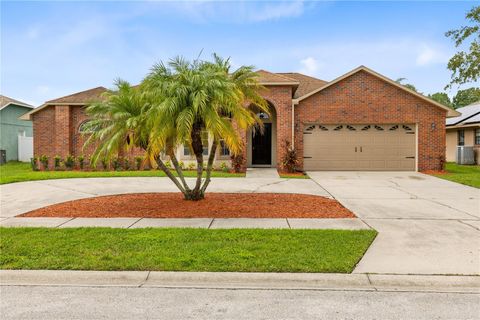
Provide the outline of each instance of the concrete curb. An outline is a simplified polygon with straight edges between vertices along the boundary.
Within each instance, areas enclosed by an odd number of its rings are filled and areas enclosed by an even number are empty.
[[[147,271],[89,271],[49,270],[0,270],[0,285],[5,286],[113,286],[136,287],[189,288],[247,289],[268,290],[328,290],[351,291],[357,290],[366,291],[390,291],[441,292],[480,293],[480,276],[408,275],[364,274],[278,273],[249,273],[227,272],[169,272]]]

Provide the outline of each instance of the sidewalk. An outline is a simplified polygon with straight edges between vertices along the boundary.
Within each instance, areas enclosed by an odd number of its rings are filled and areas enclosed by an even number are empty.
[[[97,286],[144,287],[173,288],[196,288],[229,289],[296,290],[382,291],[433,292],[480,293],[480,276],[442,276],[408,275],[366,274],[330,274],[308,273],[258,273],[194,272],[129,271],[83,271],[29,270],[0,270],[0,286]]]
[[[57,228],[80,227],[96,227],[129,228],[168,227],[193,228],[223,229],[232,228],[261,228],[270,229],[274,228],[293,229],[332,229],[357,230],[370,229],[370,227],[359,219],[353,218],[347,218],[335,219],[331,218],[321,219],[283,218],[262,219],[258,218],[188,218],[184,219],[160,218],[55,218],[33,217],[14,217],[1,220],[0,227],[46,227]]]

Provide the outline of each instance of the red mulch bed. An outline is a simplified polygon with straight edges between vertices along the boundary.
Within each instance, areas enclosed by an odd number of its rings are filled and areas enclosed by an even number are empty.
[[[185,201],[181,193],[144,193],[142,194],[129,194],[97,197],[77,200],[53,205],[35,210],[21,215],[25,217],[132,217],[159,218],[197,218],[202,217],[217,218],[355,218],[354,214],[341,205],[338,201],[319,196],[298,194],[250,193],[208,193],[203,201]]]

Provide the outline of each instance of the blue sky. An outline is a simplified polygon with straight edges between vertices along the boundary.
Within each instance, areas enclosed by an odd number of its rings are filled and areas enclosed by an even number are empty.
[[[153,63],[179,55],[194,59],[203,48],[202,58],[209,58],[212,52],[231,58],[234,66],[251,65],[274,72],[298,71],[326,80],[331,80],[356,67],[363,64],[393,79],[404,77],[424,93],[440,92],[448,82],[450,74],[446,68],[447,60],[456,52],[453,43],[444,36],[445,31],[465,24],[464,15],[476,2],[224,2],[39,2],[7,2],[1,1],[1,94],[37,105],[54,98],[98,86],[111,87],[113,80],[119,77],[134,83],[141,81]]]

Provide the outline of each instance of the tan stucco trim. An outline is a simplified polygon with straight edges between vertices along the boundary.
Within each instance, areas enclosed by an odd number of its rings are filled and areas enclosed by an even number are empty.
[[[87,104],[85,103],[47,103],[42,105],[19,117],[19,119],[24,120],[32,120],[31,115],[47,107],[52,106],[84,106]]]
[[[400,84],[372,70],[362,65],[324,85],[324,86],[317,89],[294,100],[296,104],[303,100],[325,89],[358,72],[363,71],[368,73],[392,85],[413,95],[421,99],[430,103],[435,106],[447,111],[447,117],[455,117],[461,115],[458,111],[456,111],[433,100],[423,95],[411,90]]]
[[[475,123],[463,124],[448,126],[446,126],[446,130],[451,130],[465,128],[478,127],[480,126],[480,122]]]

